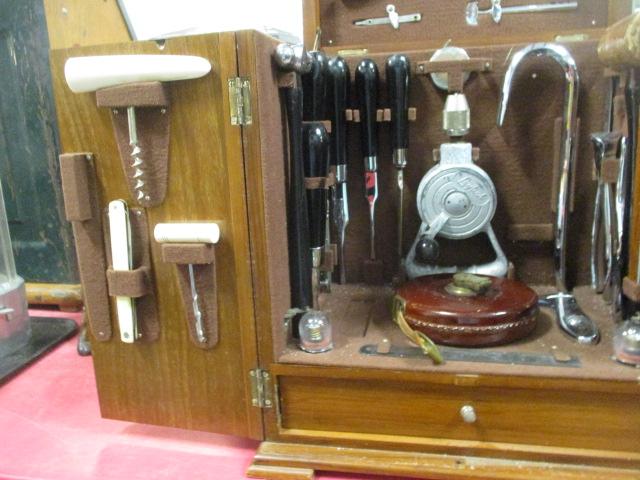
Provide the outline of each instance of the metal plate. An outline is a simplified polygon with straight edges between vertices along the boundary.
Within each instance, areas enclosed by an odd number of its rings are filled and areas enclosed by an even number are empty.
[[[466,238],[475,235],[484,229],[487,223],[491,221],[496,209],[495,191],[487,174],[474,166],[458,166],[449,168],[435,168],[428,172],[422,181],[418,193],[419,197],[419,211],[424,223],[430,225],[443,211],[451,216],[439,233],[446,238],[457,239]]]
[[[577,356],[572,356],[568,357],[567,361],[559,361],[550,354],[541,353],[511,352],[490,350],[470,349],[438,346],[445,361],[460,362],[492,363],[518,365],[581,368],[581,362]],[[368,344],[361,347],[360,353],[365,355],[401,358],[421,358],[429,361],[420,348],[416,347],[405,347],[391,346],[389,353],[377,353],[377,345]]]
[[[1,357],[0,358],[0,384],[6,381],[20,370],[34,361],[73,334],[77,331],[77,326],[75,322],[69,319],[61,318],[37,317],[31,317],[31,335],[28,343],[18,350]]]

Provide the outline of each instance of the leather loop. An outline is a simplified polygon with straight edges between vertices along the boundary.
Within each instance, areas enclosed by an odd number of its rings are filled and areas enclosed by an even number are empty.
[[[150,269],[146,265],[137,269],[128,271],[120,270],[116,271],[111,268],[107,269],[107,279],[109,294],[111,296],[122,296],[134,298],[139,298],[149,293],[150,276]]]
[[[308,190],[323,189],[327,189],[336,185],[336,177],[334,172],[330,172],[327,177],[305,177],[305,188]]]

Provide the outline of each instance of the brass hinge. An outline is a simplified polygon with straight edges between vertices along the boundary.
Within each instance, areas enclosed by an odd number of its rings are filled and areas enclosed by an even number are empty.
[[[252,406],[260,408],[272,408],[273,404],[273,400],[271,386],[271,378],[268,371],[260,369],[253,369],[249,373],[251,383],[252,399]]]
[[[252,123],[251,100],[251,94],[250,81],[248,77],[235,77],[228,79],[229,100],[230,110],[230,119],[232,125],[249,125]]]

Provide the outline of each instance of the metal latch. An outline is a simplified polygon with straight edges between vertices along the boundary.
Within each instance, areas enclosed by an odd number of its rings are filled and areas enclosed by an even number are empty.
[[[251,102],[251,97],[250,80],[246,77],[235,77],[228,79],[229,98],[230,110],[230,119],[232,125],[249,125],[252,123]]]
[[[260,408],[272,408],[273,404],[271,385],[271,378],[268,371],[260,369],[253,369],[249,373],[251,383],[252,399],[252,406]]]

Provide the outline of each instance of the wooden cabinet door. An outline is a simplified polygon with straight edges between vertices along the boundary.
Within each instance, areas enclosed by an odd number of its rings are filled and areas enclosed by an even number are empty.
[[[156,342],[125,344],[119,340],[113,300],[111,304],[111,321],[115,329],[113,338],[107,342],[93,342],[94,363],[102,413],[104,417],[258,438],[262,437],[261,409],[252,406],[249,371],[257,367],[255,327],[248,234],[241,127],[231,125],[228,92],[228,79],[237,76],[235,33],[169,39],[163,44],[140,42],[52,51],[52,68],[63,152],[93,152],[101,207],[105,209],[109,201],[122,198],[131,206],[137,206],[128,191],[112,128],[109,109],[96,107],[95,93],[73,94],[66,85],[63,70],[66,59],[75,56],[115,54],[185,54],[205,57],[212,65],[212,72],[199,79],[167,83],[171,99],[168,189],[162,205],[146,209],[152,258],[152,267],[161,333]],[[153,228],[159,222],[217,221],[221,228],[221,241],[215,246],[218,295],[219,344],[207,351],[190,342],[184,313],[191,305],[184,305],[179,290],[175,266],[162,261],[159,245],[153,239]]]
[[[0,0],[0,77],[3,81],[0,96],[0,174],[18,274],[28,281],[65,283],[77,283],[77,276],[71,231],[64,221],[57,158],[57,135],[48,59],[48,42],[42,0]]]

